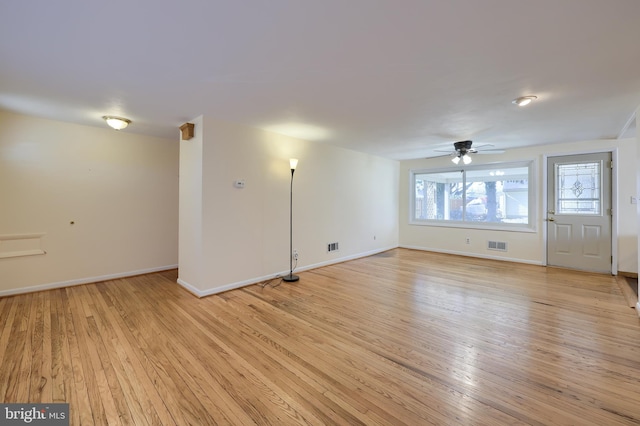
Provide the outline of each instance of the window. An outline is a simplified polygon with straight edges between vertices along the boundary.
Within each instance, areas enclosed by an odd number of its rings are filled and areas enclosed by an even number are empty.
[[[468,166],[463,169],[411,170],[411,224],[418,224],[490,228],[533,229],[533,206],[531,189],[533,162]]]
[[[590,163],[566,164],[560,164],[556,165],[556,186],[559,190],[556,210],[556,214],[601,215],[600,194],[601,179],[600,162],[592,162]]]

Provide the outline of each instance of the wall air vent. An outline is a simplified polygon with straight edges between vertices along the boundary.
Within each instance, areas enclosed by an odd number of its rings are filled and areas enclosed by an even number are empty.
[[[507,251],[507,244],[506,242],[494,241],[488,241],[488,243],[487,247],[489,250],[506,251]]]
[[[339,247],[339,243],[337,242],[333,242],[335,243],[328,243],[327,246],[327,252],[329,252],[338,251]]]

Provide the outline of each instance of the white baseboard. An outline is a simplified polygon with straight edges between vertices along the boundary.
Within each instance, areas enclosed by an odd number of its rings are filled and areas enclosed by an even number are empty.
[[[472,257],[486,259],[529,264],[540,266],[543,266],[543,262],[516,258],[511,258],[499,256],[456,251],[424,247],[419,246],[401,245],[400,248],[402,248],[432,252]]]
[[[288,270],[277,273],[250,279],[204,290],[200,290],[193,285],[179,278],[177,283],[196,296],[200,298],[251,285],[286,275],[290,272]],[[301,272],[347,261],[369,256],[397,248],[397,246],[390,246],[392,247],[383,248],[334,259],[302,267],[296,268],[295,272]]]
[[[321,267],[344,262],[373,255],[387,251],[398,247],[397,245],[389,247],[373,250],[352,255],[333,259],[326,261],[310,265],[296,269],[296,271],[304,271],[314,269]],[[286,274],[290,271],[285,271],[284,274]]]
[[[275,275],[269,275],[250,279],[221,286],[203,290],[200,290],[193,285],[179,278],[178,277],[177,283],[183,287],[188,291],[197,297],[200,298],[228,291],[272,279],[276,276],[282,276],[288,274],[288,270]]]
[[[187,290],[187,291],[200,298],[204,296],[201,295],[201,291],[196,288],[192,285],[185,281],[179,278],[178,277],[177,282],[177,283]]]
[[[65,281],[20,288],[5,290],[0,290],[0,297],[41,291],[80,285],[87,284],[116,279],[145,274],[163,271],[167,270],[176,269],[179,265],[169,265],[158,267],[145,269],[120,273],[106,275],[93,277],[89,277]]]

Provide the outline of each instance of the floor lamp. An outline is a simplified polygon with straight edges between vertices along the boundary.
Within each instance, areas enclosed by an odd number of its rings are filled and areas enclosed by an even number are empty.
[[[290,159],[291,176],[290,193],[290,249],[289,253],[290,263],[290,270],[289,274],[283,277],[283,281],[288,282],[294,282],[299,280],[299,277],[297,275],[293,275],[293,256],[292,233],[292,204],[293,182],[293,178],[294,174],[298,161],[297,159]]]

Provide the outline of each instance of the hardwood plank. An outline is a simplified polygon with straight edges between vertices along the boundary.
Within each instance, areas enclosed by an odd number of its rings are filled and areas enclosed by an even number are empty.
[[[43,364],[49,364],[50,354],[45,354],[45,320],[47,313],[45,300],[42,292],[34,294],[33,312],[30,316],[31,320],[29,326],[31,345],[31,354],[30,383],[28,401],[41,402],[43,398],[50,399],[50,396],[43,395],[46,384],[50,375],[50,368],[46,373],[43,369]]]
[[[126,403],[137,424],[188,424],[187,421],[179,410],[170,413],[167,407],[174,407],[179,403],[176,395],[167,389],[157,372],[152,368],[143,348],[138,345],[135,337],[128,333],[122,314],[113,302],[113,296],[108,291],[107,283],[102,283],[97,286],[104,305],[98,307],[103,309],[98,317],[105,322],[105,332],[112,335],[104,341],[111,343],[109,352],[113,365],[119,365],[115,370],[126,398]],[[127,282],[118,282],[123,286]]]
[[[11,346],[15,346],[14,342],[10,340],[11,338],[13,328],[14,320],[17,316],[16,312],[17,308],[17,300],[14,298],[0,298],[0,318],[2,326],[0,329],[0,353],[0,398],[5,398],[5,395],[8,383],[8,376],[11,369],[9,365],[10,350],[9,346],[11,341]]]
[[[339,417],[335,417],[335,411],[342,411],[335,404],[323,405],[323,409],[319,409],[315,401],[323,400],[327,403],[331,402],[323,394],[328,388],[315,389],[304,370],[296,368],[296,360],[294,355],[254,329],[248,328],[235,311],[230,312],[226,308],[233,309],[221,300],[211,300],[216,303],[215,314],[210,310],[210,316],[198,318],[203,325],[209,321],[215,321],[218,327],[226,329],[231,340],[243,340],[247,344],[238,348],[240,356],[251,361],[252,365],[257,369],[269,375],[278,388],[287,393],[293,393],[307,412],[324,424],[338,423],[338,418],[343,421],[348,420],[348,424],[357,424],[362,423],[344,411]],[[301,384],[300,379],[304,380]]]
[[[12,333],[12,342],[18,342],[15,349],[13,366],[14,370],[9,374],[9,386],[6,397],[9,401],[28,401],[31,382],[32,329],[31,330],[29,324],[33,324],[34,313],[35,309],[33,309],[35,294],[29,294],[24,300],[22,305],[23,311],[18,310],[18,319],[15,323],[16,327]]]
[[[245,377],[249,378],[252,386],[245,390],[245,393],[253,394],[253,405],[259,403],[264,406],[259,411],[262,417],[266,411],[274,411],[270,406],[262,404],[260,399],[266,397],[272,402],[277,409],[273,414],[277,416],[283,414],[294,419],[299,423],[312,424],[323,424],[314,415],[310,413],[294,399],[290,398],[289,395],[274,385],[274,383],[267,379],[260,369],[254,368],[252,363],[248,362],[242,362],[248,358],[240,354],[236,353],[236,350],[228,345],[227,341],[210,332],[199,324],[195,322],[191,323],[202,332],[204,336],[217,346],[221,353],[230,355],[229,359],[229,367],[236,371],[242,371]],[[250,353],[248,359],[252,358]]]
[[[67,312],[64,306],[63,298],[64,290],[60,289],[45,293],[51,299],[51,369],[52,391],[51,402],[58,403],[67,402],[71,397],[72,391],[69,380],[64,380],[72,376],[72,369],[68,337],[66,328],[67,324],[66,316]]]
[[[91,377],[92,371],[86,367],[82,360],[82,349],[78,336],[81,332],[78,317],[82,316],[82,310],[79,311],[73,301],[77,292],[81,288],[68,289],[63,294],[63,305],[65,312],[65,322],[66,334],[69,350],[69,356],[71,368],[71,375],[67,378],[72,394],[68,396],[68,401],[70,405],[70,423],[77,424],[94,424],[94,408],[90,402],[89,391],[96,395],[95,388],[91,389],[89,387],[93,381]],[[96,416],[99,415],[100,410],[96,410]]]
[[[198,300],[176,284],[176,271],[171,271],[0,299],[0,398],[5,402],[70,402],[72,424],[202,425],[215,424],[379,424],[383,425],[450,424],[555,424],[608,425],[640,424],[640,323],[633,309],[629,309],[615,278],[611,276],[401,249],[395,249],[381,254],[300,273],[301,281],[272,287],[251,286]]]
[[[128,371],[123,365],[121,359],[118,355],[119,341],[109,321],[109,317],[99,301],[96,305],[96,314],[92,319],[92,326],[94,333],[101,336],[99,354],[102,364],[107,366],[107,378],[118,414],[123,424],[129,424],[148,425],[154,420],[157,424],[161,424],[154,412],[145,413],[144,409],[142,408],[135,389],[133,389],[127,375]],[[88,290],[99,300],[100,294],[96,287],[91,286]],[[172,419],[169,415],[166,419]]]
[[[638,302],[638,293],[637,295],[638,282],[637,278],[631,278],[621,275],[617,275],[616,280],[620,289],[624,296],[627,303],[630,308],[634,308]],[[631,287],[634,286],[636,291]]]
[[[309,410],[313,411],[315,415],[326,424],[334,424],[342,422],[349,424],[364,424],[369,417],[362,415],[359,410],[350,410],[351,406],[343,406],[325,395],[329,390],[327,386],[322,386],[318,377],[307,370],[309,365],[298,366],[302,361],[296,354],[279,345],[276,340],[271,338],[268,330],[263,330],[255,320],[252,312],[239,310],[237,304],[229,304],[219,299],[208,299],[216,305],[207,313],[223,327],[236,331],[236,338],[246,342],[242,356],[255,359],[254,364],[261,370],[268,371],[273,379],[280,387],[296,394]],[[203,318],[203,323],[210,319]],[[344,393],[342,398],[349,398]],[[248,321],[242,320],[248,317]]]

